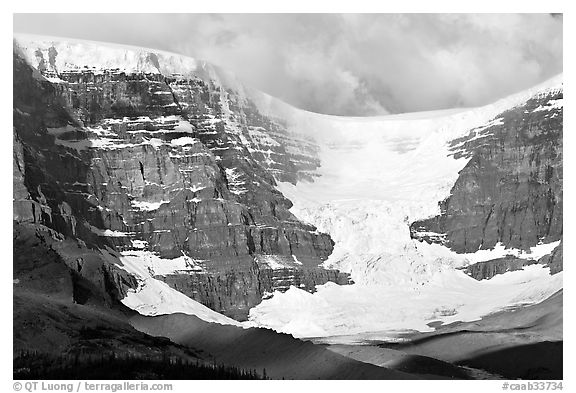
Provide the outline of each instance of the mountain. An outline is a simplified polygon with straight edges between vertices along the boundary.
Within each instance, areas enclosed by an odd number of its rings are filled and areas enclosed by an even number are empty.
[[[150,49],[47,37],[17,36],[14,41],[14,77],[13,198],[14,256],[15,330],[20,332],[19,350],[37,350],[36,337],[53,336],[45,350],[55,352],[88,346],[77,328],[65,328],[66,323],[34,327],[35,314],[25,311],[24,303],[52,305],[42,315],[56,314],[65,322],[78,315],[96,323],[98,314],[117,322],[98,327],[106,337],[110,328],[122,330],[122,347],[130,348],[134,327],[145,333],[139,353],[152,356],[146,348],[158,348],[154,336],[170,337],[174,357],[204,341],[206,328],[219,338],[200,349],[227,364],[252,369],[279,361],[261,354],[255,342],[271,340],[283,351],[302,355],[300,337],[319,343],[346,345],[374,340],[393,341],[402,335],[439,330],[451,324],[482,320],[495,313],[542,302],[563,288],[562,217],[563,204],[562,139],[563,91],[561,75],[535,87],[483,107],[366,118],[328,116],[299,110],[243,84],[226,71],[192,58]],[[333,378],[345,364],[356,370],[348,376],[403,378],[407,376],[359,365],[346,348],[347,360],[309,345],[305,359],[323,359],[334,366],[314,371],[317,378]],[[439,371],[438,375],[463,376],[462,371],[422,353],[412,361]],[[221,349],[226,337],[245,341],[254,351],[245,362]],[[311,377],[300,358],[291,377]],[[183,337],[167,328],[172,324],[198,333]],[[425,374],[405,364],[396,371]],[[281,378],[283,364],[274,369],[274,377]],[[188,352],[187,359],[210,359]],[[255,326],[291,334],[291,338]]]
[[[503,111],[493,122],[451,142],[451,149],[455,158],[462,157],[470,158],[451,190],[450,195],[441,203],[441,214],[430,219],[412,224],[413,237],[431,241],[430,232],[439,233],[435,238],[457,252],[468,253],[483,249],[493,249],[498,243],[508,248],[527,249],[541,242],[546,243],[560,240],[562,236],[562,148],[563,94],[562,89],[551,89],[529,99],[522,105]]]
[[[284,127],[259,113],[252,102],[228,91],[213,78],[206,81],[195,75],[213,75],[213,68],[196,67],[194,60],[174,56],[78,43],[27,40],[17,39],[15,63],[15,119],[18,178],[15,215],[18,222],[40,224],[100,249],[110,248],[122,254],[111,256],[123,262],[101,262],[129,272],[136,280],[132,286],[120,282],[119,292],[129,294],[125,301],[143,312],[152,291],[166,290],[164,283],[217,311],[240,319],[267,294],[293,285],[313,291],[316,285],[332,281],[344,284],[349,282],[347,275],[317,266],[331,254],[333,244],[329,236],[298,220],[289,210],[291,203],[275,187],[277,180],[292,181],[309,177],[307,170],[318,165],[314,156],[315,146],[304,139],[292,138]],[[144,270],[133,266],[134,257],[147,262]]]

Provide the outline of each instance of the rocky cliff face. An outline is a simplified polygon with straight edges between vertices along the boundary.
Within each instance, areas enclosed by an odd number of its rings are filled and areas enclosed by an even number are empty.
[[[499,274],[503,274],[510,271],[520,270],[525,266],[537,263],[537,261],[524,259],[513,256],[505,256],[507,257],[498,258],[473,264],[463,269],[465,273],[477,280],[489,279]]]
[[[58,70],[58,49],[41,46],[33,50],[34,58],[24,59],[31,48],[16,48],[14,62],[14,217],[16,224],[31,224],[46,227],[89,248],[109,253],[137,250],[154,254],[166,262],[184,255],[196,268],[158,274],[168,284],[220,312],[242,319],[267,293],[294,285],[313,291],[315,285],[332,281],[348,284],[347,275],[318,267],[332,252],[333,242],[328,235],[317,232],[315,227],[303,223],[290,213],[291,202],[275,189],[276,182],[311,178],[311,171],[320,164],[315,155],[317,148],[311,141],[290,134],[283,124],[260,114],[252,102],[215,82],[197,77],[138,70],[129,72],[113,68],[82,68]],[[116,286],[120,295],[130,287],[129,281]],[[159,63],[154,54],[148,53],[147,62],[153,65]]]
[[[561,241],[559,245],[555,248],[551,254],[543,256],[538,262],[546,266],[549,266],[551,274],[555,274],[559,272],[563,271],[563,241]]]
[[[282,267],[276,265],[272,270],[265,260],[271,256],[253,258],[254,259],[211,274],[195,274],[191,275],[171,274],[156,277],[193,299],[233,318],[241,320],[247,318],[247,311],[262,300],[272,295],[274,291],[285,292],[291,285],[310,292],[315,292],[317,285],[324,284],[329,281],[344,285],[351,283],[348,276],[335,270],[312,266],[305,268],[298,266],[284,258],[274,257],[283,261]]]
[[[469,253],[492,248],[499,242],[506,247],[526,250],[540,243],[548,243],[562,239],[562,233],[563,182],[562,159],[562,125],[563,115],[562,102],[563,94],[562,89],[548,91],[530,99],[522,105],[502,113],[494,119],[485,127],[473,130],[465,137],[453,141],[451,146],[455,158],[464,157],[471,159],[460,173],[449,197],[440,203],[441,215],[412,223],[410,229],[412,237],[424,241],[443,244],[459,253]]]

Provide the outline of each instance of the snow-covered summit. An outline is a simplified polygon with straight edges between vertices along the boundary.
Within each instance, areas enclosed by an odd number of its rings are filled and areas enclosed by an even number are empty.
[[[148,48],[118,44],[66,38],[21,34],[15,34],[14,39],[15,47],[33,67],[38,68],[42,62],[56,73],[89,70],[96,73],[106,70],[114,70],[118,72],[133,73],[137,72],[159,74],[170,77],[198,77],[206,81],[210,80],[220,85],[241,92],[244,88],[234,75],[210,63],[187,56],[171,52]]]
[[[42,58],[48,61],[52,57],[51,65],[55,67],[58,72],[72,71],[86,69],[98,70],[111,69],[127,72],[138,72],[171,74],[194,75],[200,67],[205,67],[206,63],[198,61],[192,58],[173,53],[146,48],[109,43],[63,38],[22,34],[16,34],[14,38],[17,47],[21,49],[27,61],[36,68]]]

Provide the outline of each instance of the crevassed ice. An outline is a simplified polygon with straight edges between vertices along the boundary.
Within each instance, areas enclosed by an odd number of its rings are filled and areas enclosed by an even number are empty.
[[[551,252],[559,242],[535,246],[530,253],[498,247],[471,254],[457,254],[443,246],[418,242],[410,239],[409,222],[439,214],[438,202],[446,198],[460,171],[468,163],[466,158],[455,159],[449,155],[448,141],[465,135],[471,130],[498,124],[498,119],[490,121],[503,111],[522,104],[532,96],[562,88],[561,76],[542,85],[484,107],[467,110],[381,117],[375,119],[338,117],[299,113],[292,116],[292,125],[316,131],[315,137],[320,149],[321,165],[314,183],[301,182],[296,185],[281,182],[277,188],[295,204],[291,210],[297,217],[316,226],[319,231],[329,233],[335,241],[335,249],[324,265],[350,273],[356,284],[342,287],[332,283],[319,287],[316,293],[310,294],[294,287],[284,293],[276,293],[249,312],[252,323],[303,337],[326,336],[399,329],[429,330],[427,323],[438,320],[446,322],[472,320],[510,305],[539,302],[562,288],[562,273],[550,276],[549,269],[539,265],[478,282],[457,269],[469,264],[510,254],[534,260]],[[410,137],[410,146],[397,146],[402,137]]]

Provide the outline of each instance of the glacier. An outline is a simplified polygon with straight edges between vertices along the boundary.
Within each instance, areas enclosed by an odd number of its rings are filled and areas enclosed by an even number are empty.
[[[474,253],[458,254],[441,245],[422,243],[410,238],[409,223],[440,213],[438,202],[446,198],[460,171],[468,162],[467,158],[456,159],[450,156],[449,142],[464,135],[473,135],[499,121],[496,116],[506,110],[519,106],[532,97],[563,88],[561,75],[532,88],[483,107],[367,118],[346,118],[301,112],[288,114],[292,126],[300,132],[313,132],[320,149],[321,165],[315,182],[280,183],[277,188],[294,203],[291,211],[299,218],[316,226],[319,231],[329,233],[336,243],[334,251],[324,265],[350,273],[356,284],[349,286],[340,286],[330,283],[317,287],[317,293],[311,294],[294,287],[283,293],[277,292],[250,311],[250,323],[301,337],[325,337],[370,334],[370,338],[391,339],[399,330],[431,331],[430,322],[474,321],[490,313],[511,307],[540,302],[562,288],[562,273],[551,276],[548,267],[534,265],[487,280],[476,281],[458,269],[474,263],[511,255],[529,259],[537,259],[551,252],[559,243],[539,244],[528,252],[496,246],[493,250],[480,250]]]

